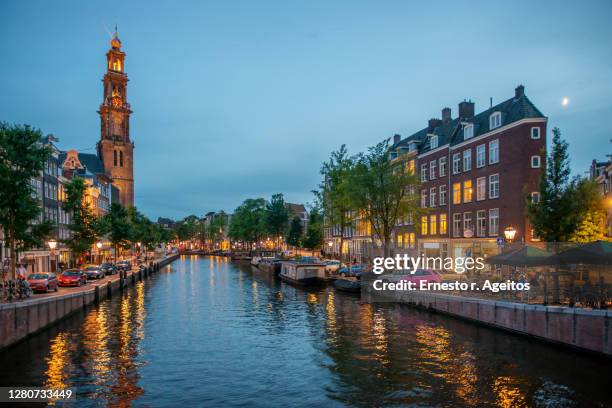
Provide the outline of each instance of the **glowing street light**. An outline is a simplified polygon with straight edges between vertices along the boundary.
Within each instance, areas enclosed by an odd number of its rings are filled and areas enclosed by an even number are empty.
[[[515,236],[517,231],[516,230],[514,227],[510,226],[504,229],[504,235],[507,241],[511,243]]]
[[[101,249],[103,244],[101,243],[103,242],[98,242],[97,241],[96,246],[99,251]]]
[[[48,241],[47,244],[49,247],[51,251],[55,250],[57,246],[57,241],[53,239],[52,239]]]

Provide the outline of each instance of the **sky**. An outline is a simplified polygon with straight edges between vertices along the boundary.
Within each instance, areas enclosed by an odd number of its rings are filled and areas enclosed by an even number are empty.
[[[4,0],[0,2],[0,121],[31,124],[60,138],[59,147],[93,153],[100,134],[100,119],[96,112],[102,100],[102,84],[110,38],[116,23],[126,56],[126,71],[129,77],[128,98],[133,110],[129,129],[135,145],[135,205],[150,217],[181,217],[223,209],[230,212],[247,197],[268,197],[281,191],[288,202],[313,202],[311,191],[319,184],[321,163],[343,143],[354,154],[396,133],[407,136],[425,127],[429,118],[438,117],[446,105],[456,117],[458,103],[467,98],[475,102],[477,113],[487,108],[491,97],[495,104],[513,96],[516,85],[524,84],[526,94],[549,119],[549,131],[557,125],[568,142],[573,174],[584,174],[594,158],[602,160],[611,152],[612,82],[612,1],[451,1],[421,2],[399,1],[80,1],[28,1]],[[565,96],[571,102],[565,107],[560,103]]]

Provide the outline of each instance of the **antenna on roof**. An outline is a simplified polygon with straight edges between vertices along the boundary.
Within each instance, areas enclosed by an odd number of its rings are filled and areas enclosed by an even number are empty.
[[[493,103],[493,99],[491,96],[490,98],[490,108],[492,108]]]

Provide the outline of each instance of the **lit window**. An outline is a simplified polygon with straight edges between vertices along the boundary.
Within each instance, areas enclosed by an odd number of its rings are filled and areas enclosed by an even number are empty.
[[[473,124],[469,124],[464,127],[464,139],[468,139],[473,137],[474,135],[474,128]]]
[[[497,236],[499,232],[499,209],[495,208],[496,209],[490,209],[489,212],[489,235],[492,236]]]
[[[428,217],[426,216],[422,216],[421,219],[421,234],[423,235],[427,235],[428,231]]]
[[[497,139],[490,142],[489,143],[489,164],[494,164],[499,162],[499,139],[498,141]]]
[[[453,186],[453,204],[460,204],[461,202],[461,183],[454,183]]]
[[[446,157],[441,157],[439,160],[439,176],[442,177],[446,175],[447,159]]]
[[[460,171],[461,154],[460,153],[456,153],[454,154],[453,155],[453,174],[456,174],[460,173],[461,169]]]
[[[464,203],[468,203],[472,201],[473,188],[472,187],[472,180],[468,180],[463,182],[463,201]]]
[[[476,168],[480,168],[485,166],[485,153],[486,155],[485,149],[485,145],[483,144],[478,146],[477,145],[476,151],[477,155],[476,156]]]
[[[434,180],[436,177],[436,172],[437,162],[436,160],[432,160],[430,163],[430,180]]]
[[[477,224],[476,235],[480,237],[484,236],[486,233],[486,211],[484,210],[480,210],[478,211],[477,212]]]
[[[486,199],[486,177],[481,177],[477,179],[476,190],[477,188],[477,195],[476,200],[479,201]]]
[[[463,170],[464,172],[472,170],[471,169],[471,149],[469,149],[464,151],[463,152]]]
[[[439,205],[442,206],[446,205],[447,201],[447,190],[446,185],[443,185],[439,186]]]
[[[421,178],[421,182],[423,182],[427,181],[427,164],[422,164],[421,167],[421,172],[420,174]]]
[[[499,174],[493,174],[489,176],[489,199],[498,198],[499,198],[500,193],[499,178]]]
[[[435,187],[431,187],[433,188],[430,188],[430,206],[432,207],[436,207],[436,198],[437,196]]]
[[[435,215],[431,215],[430,218],[430,227],[429,225],[430,230],[430,234],[434,235],[437,234],[437,216]]]
[[[531,167],[534,168],[540,168],[541,163],[541,159],[540,156],[532,156],[531,159]]]
[[[501,114],[500,112],[496,112],[490,115],[490,130],[497,128],[501,126]]]
[[[531,139],[540,139],[540,128],[538,127],[532,127],[531,130]]]
[[[430,148],[433,149],[437,148],[438,146],[438,136],[436,135],[431,135],[430,140]]]
[[[440,214],[440,218],[439,229],[440,234],[447,234],[447,219],[446,214]]]

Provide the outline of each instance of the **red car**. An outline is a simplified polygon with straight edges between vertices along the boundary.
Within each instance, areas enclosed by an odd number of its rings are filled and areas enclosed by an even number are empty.
[[[58,291],[58,282],[55,273],[39,272],[41,273],[33,273],[28,276],[27,280],[31,288],[35,292],[41,292]]]
[[[76,269],[67,270],[62,273],[59,277],[59,286],[79,286],[83,285],[87,283],[87,274],[83,271]]]

